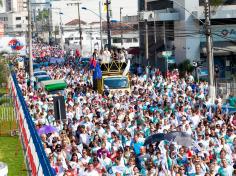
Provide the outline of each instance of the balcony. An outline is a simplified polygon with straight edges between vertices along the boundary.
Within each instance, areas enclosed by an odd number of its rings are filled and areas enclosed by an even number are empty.
[[[143,11],[139,13],[139,21],[146,21],[144,20],[151,21],[178,21],[179,19],[179,13],[175,11],[175,10],[171,8],[166,8],[168,9],[161,10],[147,11]]]
[[[213,11],[211,15],[211,19],[229,19],[236,18],[236,13],[235,8],[236,10],[236,5],[232,5],[228,6],[225,6],[217,8],[219,9],[213,10]],[[201,7],[200,6],[199,11],[193,11],[193,13],[195,17],[196,20],[198,16],[198,19],[205,19],[204,9],[205,8]]]

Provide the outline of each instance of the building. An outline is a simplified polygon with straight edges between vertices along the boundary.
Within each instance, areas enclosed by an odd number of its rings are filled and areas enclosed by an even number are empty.
[[[26,0],[5,0],[7,1],[3,1],[3,6],[1,11],[0,9],[0,20],[4,25],[5,36],[6,35],[14,35],[21,36],[26,34],[28,23],[27,19],[28,21],[27,5]]]
[[[138,31],[137,24],[130,24],[126,22],[118,23],[120,22],[112,22],[111,25],[111,36],[112,46],[114,47],[127,49],[131,47],[138,47],[139,45]],[[95,48],[96,49],[100,50],[101,48],[100,25],[100,22],[95,22],[87,23],[81,20],[82,36],[83,54],[86,55],[91,55],[91,54]],[[66,45],[69,45],[71,49],[71,47],[79,48],[80,35],[79,34],[79,19],[75,19],[63,25],[63,37]],[[107,22],[103,20],[102,25],[102,31],[103,47],[107,45]],[[121,42],[121,33],[123,37],[123,45]]]
[[[140,34],[140,43],[141,57],[144,57],[143,62],[147,64],[147,58],[150,64],[154,64],[162,68],[166,68],[166,61],[162,55],[163,51],[171,51],[177,63],[181,63],[183,60],[188,59],[192,61],[206,58],[206,41],[204,33],[204,4],[202,0],[139,0],[139,16],[140,24],[139,22]],[[214,55],[215,65],[220,67],[220,76],[223,77],[235,68],[236,50],[235,41],[236,43],[236,35],[235,31],[236,27],[236,15],[235,11],[236,7],[236,0],[225,0],[222,6],[212,8],[211,16],[212,22],[212,29],[214,49]],[[147,45],[148,50],[145,49]],[[230,71],[226,71],[230,68]]]

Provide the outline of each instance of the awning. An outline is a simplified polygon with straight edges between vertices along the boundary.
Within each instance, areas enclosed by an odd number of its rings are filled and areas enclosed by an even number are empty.
[[[128,54],[137,55],[139,55],[140,51],[139,47],[133,47],[128,49]]]
[[[175,64],[176,62],[176,61],[175,57],[172,56],[168,58],[168,63],[171,64]]]
[[[234,55],[236,55],[236,41],[235,43],[233,42],[213,42],[213,49],[214,55],[221,56]],[[201,54],[202,52],[205,56],[207,52],[206,48],[206,44],[207,43],[203,42],[201,44]]]

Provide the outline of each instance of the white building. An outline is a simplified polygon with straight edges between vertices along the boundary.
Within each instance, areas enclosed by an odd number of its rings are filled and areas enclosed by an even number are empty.
[[[202,22],[204,23],[204,11],[203,0],[139,0],[139,5],[140,21],[140,45],[143,58],[145,58],[145,28],[144,21],[147,20],[148,26],[148,42],[149,50],[148,54],[150,63],[161,66],[159,68],[165,68],[163,66],[165,61],[160,57],[160,53],[165,50],[172,51],[177,63],[181,62],[185,59],[194,60],[202,58],[206,58],[205,37]],[[235,11],[236,7],[236,0],[225,0],[223,5],[213,8],[211,16],[215,63],[223,67],[234,67],[236,56],[236,46],[231,42],[236,42],[236,21],[235,23],[236,15]],[[156,50],[156,58],[154,56]]]
[[[123,33],[123,46],[121,43],[121,36],[120,23],[112,23],[111,28],[111,40],[112,46],[119,48],[123,48],[127,49],[131,47],[138,47],[139,45],[139,35],[138,30],[131,25],[123,23],[122,26],[124,28]],[[96,49],[100,50],[101,48],[100,26],[100,22],[85,23],[85,22],[81,20],[82,33],[82,37],[83,55],[91,55],[95,48]],[[79,30],[78,19],[76,19],[71,21],[63,26],[63,37],[66,44],[73,48],[79,48],[80,37]],[[103,46],[104,48],[107,44],[107,33],[106,29],[107,25],[105,21],[102,24],[102,31]]]
[[[17,36],[25,35],[27,28],[28,21],[26,20],[28,19],[27,8],[26,0],[6,0],[8,1],[3,1],[3,6],[1,10],[0,11],[0,20],[4,25],[5,34],[8,35],[19,35]]]

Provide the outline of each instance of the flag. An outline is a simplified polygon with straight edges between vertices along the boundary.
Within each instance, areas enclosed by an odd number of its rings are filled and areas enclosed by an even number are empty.
[[[102,72],[99,64],[97,63],[93,74],[93,78],[94,80],[97,79],[101,79],[102,77]]]
[[[90,69],[92,69],[96,68],[97,63],[95,58],[93,58],[95,57],[91,58],[90,63]]]
[[[106,3],[105,2],[101,3],[103,4],[103,9],[104,13],[107,13],[108,9],[108,7]]]
[[[126,76],[130,69],[130,61],[129,59],[126,67],[124,70],[122,75],[123,77]]]

